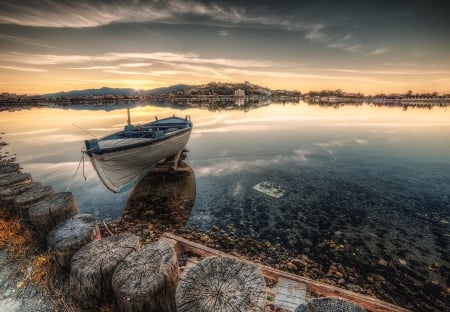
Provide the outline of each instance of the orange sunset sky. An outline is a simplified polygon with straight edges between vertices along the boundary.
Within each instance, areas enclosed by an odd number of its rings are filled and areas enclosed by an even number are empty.
[[[228,1],[171,0],[167,1],[70,1],[66,0],[24,1],[0,1],[0,92],[38,94],[106,86],[149,89],[181,83],[188,84],[203,84],[211,81],[234,82],[248,81],[274,89],[293,89],[303,92],[327,89],[340,89],[368,94],[399,92],[429,92],[450,93],[450,41],[447,36],[450,25],[445,8],[434,1]]]

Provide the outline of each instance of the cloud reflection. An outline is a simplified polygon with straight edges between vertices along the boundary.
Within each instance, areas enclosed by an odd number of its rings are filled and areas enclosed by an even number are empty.
[[[308,161],[307,155],[312,154],[310,150],[306,149],[295,149],[291,155],[277,155],[271,158],[263,159],[238,160],[234,159],[213,160],[210,165],[198,165],[193,164],[196,176],[200,177],[209,176],[223,176],[233,174],[244,171],[257,171],[264,168],[287,162],[304,162]]]
[[[48,129],[43,129],[28,131],[20,132],[16,132],[8,133],[8,135],[15,136],[23,136],[41,134],[50,133],[54,132],[58,132],[62,130],[63,129],[57,128],[52,128]]]
[[[198,129],[196,128],[193,133],[194,134],[218,133],[243,132],[255,132],[266,131],[270,128],[268,126],[260,125],[231,125],[229,126],[225,126],[213,128],[208,128]]]
[[[22,138],[22,139],[26,144],[43,146],[44,145],[49,145],[57,143],[59,144],[62,143],[66,143],[82,141],[84,140],[85,136],[72,134],[53,134],[55,135],[50,135],[27,137]]]

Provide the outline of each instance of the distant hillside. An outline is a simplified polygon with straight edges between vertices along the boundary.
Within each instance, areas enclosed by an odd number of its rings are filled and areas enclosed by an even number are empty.
[[[99,89],[93,89],[75,90],[64,92],[60,92],[48,94],[43,95],[46,97],[53,97],[55,98],[60,97],[74,97],[91,96],[114,95],[130,95],[139,94],[139,92],[143,92],[143,90],[137,90],[130,88],[113,88],[103,87]]]
[[[271,94],[272,91],[268,88],[262,87],[258,85],[249,82],[241,83],[233,83],[213,82],[209,82],[211,83],[201,85],[191,86],[186,87],[188,88],[177,90],[171,91],[165,93],[170,93],[174,95],[181,96],[232,96],[236,93],[234,92],[239,89],[244,91],[246,95],[260,95],[262,96]]]
[[[154,95],[163,94],[171,92],[175,92],[181,90],[187,89],[191,87],[191,86],[183,84],[176,84],[178,85],[173,85],[168,87],[154,88],[156,89],[149,90],[149,93]]]
[[[52,93],[43,95],[45,97],[55,98],[66,97],[75,98],[73,97],[94,96],[112,95],[116,96],[120,95],[125,96],[137,95],[152,94],[160,94],[164,93],[173,92],[185,89],[191,87],[183,84],[178,84],[172,86],[152,89],[150,90],[144,90],[142,89],[138,90],[130,88],[114,88],[104,87],[97,89],[71,90],[73,91]]]

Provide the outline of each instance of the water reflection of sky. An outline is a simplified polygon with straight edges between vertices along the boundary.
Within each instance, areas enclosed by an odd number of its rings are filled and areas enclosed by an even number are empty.
[[[148,106],[132,108],[131,113],[133,123],[147,122],[157,115],[161,117],[173,114],[190,115],[195,126],[188,147],[190,151],[188,157],[197,177],[197,198],[192,220],[196,218],[195,213],[206,214],[204,206],[199,211],[197,205],[214,205],[216,192],[211,186],[230,190],[231,194],[254,192],[248,183],[257,183],[262,179],[288,181],[287,177],[305,168],[316,168],[316,172],[337,166],[341,168],[353,166],[364,171],[364,166],[399,165],[410,167],[441,163],[447,167],[450,163],[450,148],[448,142],[450,131],[450,113],[444,108],[435,108],[431,110],[411,109],[405,112],[400,108],[361,106],[345,106],[337,109],[302,104],[274,104],[246,112],[230,110],[218,112],[196,109],[178,110],[174,107]],[[106,218],[119,216],[128,194],[112,194],[101,184],[87,159],[84,164],[85,181],[83,174],[83,165],[80,161],[83,140],[95,136],[99,137],[120,129],[126,122],[126,109],[106,111],[101,110],[41,108],[14,112],[0,112],[0,123],[4,139],[11,144],[8,149],[17,155],[18,160],[27,172],[31,172],[35,180],[51,185],[58,191],[71,190],[75,195],[82,211],[96,213]]]

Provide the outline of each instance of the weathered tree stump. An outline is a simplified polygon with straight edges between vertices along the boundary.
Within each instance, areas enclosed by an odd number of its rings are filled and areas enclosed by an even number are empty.
[[[227,257],[209,257],[202,260],[197,264],[186,270],[182,276],[177,288],[176,295],[176,304],[178,312],[190,312],[195,311],[210,312],[264,311],[266,297],[265,286],[265,281],[262,274],[256,265],[250,263]]]
[[[335,311],[356,312],[366,312],[365,309],[347,300],[336,298],[330,298],[325,297],[321,298],[317,298],[310,300],[310,302],[300,305],[294,312],[331,312]]]
[[[178,267],[176,254],[174,248],[174,243],[169,240],[163,239],[159,241],[145,246],[138,251],[129,254],[117,267],[113,275],[112,285],[117,305],[120,311],[130,312],[135,311],[160,312],[175,312],[175,291],[178,278]]]
[[[74,253],[87,243],[92,241],[100,236],[100,232],[95,215],[85,214],[80,214],[70,218],[57,226],[52,230],[50,232],[47,237],[47,241],[51,254],[59,265],[63,268],[69,267],[71,259]]]
[[[45,237],[53,228],[63,221],[75,215],[79,214],[79,209],[75,199],[71,192],[63,192],[54,194],[31,205],[29,209],[29,219],[31,223],[40,234]]]
[[[100,303],[109,301],[113,298],[112,283],[112,278],[114,271],[119,263],[130,253],[139,249],[140,245],[139,237],[130,233],[122,233],[88,243],[75,253],[71,261],[70,284],[71,294],[83,308],[90,309],[95,309]]]
[[[27,183],[15,185],[10,186],[6,188],[0,190],[0,208],[12,211],[14,208],[14,201],[16,197],[17,196],[22,193],[35,188],[42,187],[41,183],[37,182],[30,182],[32,183]]]
[[[0,163],[0,174],[4,174],[16,172],[16,173],[20,173],[20,165],[16,163]]]
[[[15,198],[14,203],[14,207],[19,216],[21,220],[29,220],[29,209],[32,204],[36,203],[41,200],[48,197],[54,193],[54,189],[50,186],[43,186],[30,189],[20,194]]]
[[[12,172],[14,173],[10,173],[0,174],[0,188],[4,188],[11,185],[27,183],[32,182],[32,178],[30,174],[28,173],[22,173]]]

